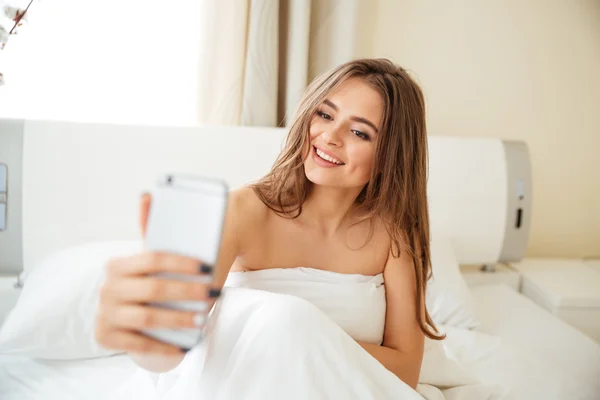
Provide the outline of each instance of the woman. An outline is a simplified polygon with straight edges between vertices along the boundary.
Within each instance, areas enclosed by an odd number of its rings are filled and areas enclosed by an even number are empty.
[[[419,87],[403,69],[384,59],[364,59],[346,63],[314,80],[306,90],[290,128],[285,148],[268,174],[258,182],[231,192],[218,265],[199,268],[201,261],[170,254],[145,253],[111,261],[101,297],[96,336],[101,345],[130,353],[135,361],[146,370],[157,372],[171,371],[186,357],[180,350],[136,333],[139,329],[152,327],[175,328],[193,327],[206,320],[205,316],[183,311],[156,309],[144,304],[153,301],[202,300],[212,305],[224,284],[277,291],[277,281],[301,280],[302,294],[289,288],[288,294],[304,297],[335,320],[344,307],[332,311],[327,307],[337,301],[325,291],[342,289],[348,276],[370,284],[380,279],[375,286],[382,300],[361,308],[359,301],[353,305],[355,316],[339,318],[340,324],[369,355],[413,389],[417,386],[424,349],[424,338],[441,339],[426,309],[425,302],[426,283],[430,275],[429,230],[426,188],[427,144],[424,98]],[[148,277],[148,273],[167,272],[194,274],[211,272],[216,273],[212,285],[172,281]],[[143,231],[151,198],[144,196],[141,207],[141,224]],[[361,328],[361,319],[381,313],[382,319]],[[341,300],[351,302],[364,294],[358,292]]]

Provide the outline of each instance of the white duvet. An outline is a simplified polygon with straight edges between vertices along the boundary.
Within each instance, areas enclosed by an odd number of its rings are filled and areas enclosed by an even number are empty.
[[[245,399],[251,400],[276,399],[423,399],[423,395],[429,399],[495,399],[495,388],[481,385],[458,370],[448,371],[439,362],[456,365],[449,360],[432,358],[443,356],[442,346],[427,350],[433,373],[423,377],[423,381],[429,380],[430,384],[422,383],[416,392],[386,369],[353,339],[314,305],[298,297],[246,288],[233,288],[228,290],[215,312],[205,344],[194,349],[177,369],[167,374],[153,374],[140,370],[120,389],[119,398],[128,399],[136,396],[161,399],[218,399],[222,400]]]
[[[194,348],[178,368],[166,374],[152,374],[138,368],[124,355],[77,361],[38,361],[18,356],[0,356],[0,400],[105,399],[175,399],[232,398],[240,399],[271,398],[351,399],[355,398],[453,400],[501,399],[546,400],[597,400],[598,384],[574,379],[560,374],[558,367],[544,364],[545,360],[516,347],[496,336],[465,330],[448,330],[448,337],[441,346],[428,341],[418,392],[413,391],[385,370],[374,360],[319,311],[299,299],[246,289],[237,289],[228,292],[221,307],[205,346]],[[293,319],[290,331],[268,320],[269,312],[274,312],[286,323]],[[318,333],[308,328],[314,323],[324,323],[325,329]],[[294,319],[290,316],[298,312],[306,318]],[[273,306],[267,304],[285,297],[284,301]],[[266,329],[265,335],[257,334],[256,329]]]
[[[428,341],[418,391],[414,390],[389,371],[359,345],[356,340],[375,342],[382,339],[385,310],[385,292],[382,276],[344,275],[304,268],[231,274],[225,292],[213,312],[204,342],[189,352],[180,366],[169,373],[154,374],[133,366],[126,357],[112,357],[105,360],[120,360],[116,365],[103,365],[103,359],[75,362],[43,362],[33,367],[30,360],[13,360],[11,369],[0,368],[0,398],[9,400],[82,398],[81,393],[92,399],[229,399],[233,400],[296,399],[431,399],[496,399],[499,393],[496,387],[483,385],[465,372],[447,356],[440,342]],[[43,373],[34,377],[34,369]]]
[[[140,370],[130,383],[122,388],[121,398],[139,395],[141,386],[146,389],[144,396],[152,396],[162,399],[218,399],[222,400],[245,399],[252,400],[275,399],[423,399],[420,395],[386,369],[343,330],[314,305],[298,297],[246,288],[233,288],[228,290],[215,312],[205,345],[194,349],[177,369],[167,374],[150,374]],[[440,388],[464,385],[473,385],[459,388],[463,395],[447,397],[454,399],[495,399],[493,388],[478,385],[465,374],[454,371],[450,374],[424,376],[424,380],[438,380]],[[423,383],[418,390],[429,399],[445,399],[441,391],[432,385]],[[427,363],[437,361],[430,358]],[[430,349],[432,355],[436,350]]]
[[[179,367],[167,374],[153,374],[136,367],[126,355],[79,361],[39,361],[13,356],[0,357],[0,400],[64,399],[262,399],[413,399],[444,400],[527,399],[596,399],[598,384],[567,375],[540,357],[493,335],[445,327],[449,337],[443,342],[427,341],[419,385],[415,392],[367,353],[348,332],[374,339],[379,333],[372,323],[378,320],[377,305],[381,300],[381,287],[375,278],[346,277],[344,283],[332,274],[300,269],[286,272],[286,276],[261,276],[259,280],[246,279],[257,275],[232,275],[240,279],[231,283],[213,313],[205,342],[191,351]],[[342,310],[353,309],[359,314],[371,311],[372,319],[350,318]],[[329,291],[314,290],[315,285],[329,286]],[[277,292],[260,289],[260,283]],[[302,283],[307,279],[312,280],[309,286]],[[317,295],[322,299],[305,299]]]

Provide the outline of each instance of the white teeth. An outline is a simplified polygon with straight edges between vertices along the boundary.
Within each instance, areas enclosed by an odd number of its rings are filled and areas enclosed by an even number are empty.
[[[320,150],[316,148],[316,152],[319,157],[330,162],[340,165],[344,164],[340,161],[331,157]]]

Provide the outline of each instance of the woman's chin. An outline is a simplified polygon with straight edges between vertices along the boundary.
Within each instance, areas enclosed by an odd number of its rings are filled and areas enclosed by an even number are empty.
[[[338,177],[332,176],[327,176],[326,177],[327,173],[314,173],[318,171],[307,171],[305,174],[308,181],[312,183],[313,185],[322,187],[326,187],[344,189],[348,189],[357,186],[343,180]]]
[[[361,188],[368,183],[369,177],[362,174],[360,176],[352,174],[345,174],[336,168],[324,168],[307,162],[304,166],[304,173],[308,181],[315,185],[326,187],[338,188],[342,189]]]
[[[334,187],[338,187],[343,186],[342,182],[338,179],[332,176],[323,176],[327,174],[319,173],[322,171],[308,170],[310,171],[305,170],[305,175],[308,181],[315,185],[319,186]]]

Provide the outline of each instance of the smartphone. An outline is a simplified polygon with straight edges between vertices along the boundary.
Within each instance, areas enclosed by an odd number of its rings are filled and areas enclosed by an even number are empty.
[[[224,181],[217,179],[179,174],[169,174],[161,178],[152,192],[152,199],[147,222],[145,242],[145,249],[154,252],[164,252],[194,258],[215,267],[218,258],[228,198],[228,186]],[[146,329],[141,332],[155,339],[178,347],[188,351],[202,340],[204,331],[203,327],[190,329]],[[151,303],[152,306],[198,312],[208,311],[206,303],[195,301]],[[209,283],[214,276],[200,275],[190,275],[167,273],[160,273],[155,276],[188,281],[198,281]]]

